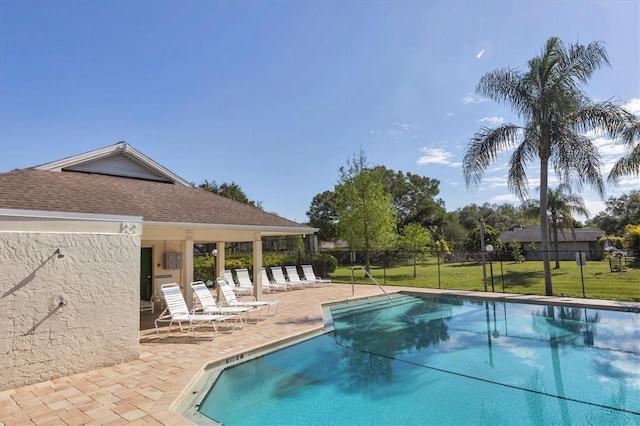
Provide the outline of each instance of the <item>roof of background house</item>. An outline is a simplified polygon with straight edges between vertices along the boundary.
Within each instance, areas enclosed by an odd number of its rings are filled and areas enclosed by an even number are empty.
[[[302,234],[313,233],[316,229],[195,187],[189,183],[123,142],[114,145],[38,166],[0,174],[0,209],[7,209],[131,216],[142,216],[144,222],[188,224],[203,224],[260,227],[283,227],[289,232],[295,230]]]
[[[574,228],[574,234],[570,229],[560,230],[558,232],[558,242],[572,242],[597,241],[600,237],[605,236],[605,232],[600,230],[589,228]],[[515,241],[518,242],[541,242],[541,231],[539,226],[533,226],[535,227],[517,228],[511,231],[505,231],[500,234],[500,240],[504,243]]]

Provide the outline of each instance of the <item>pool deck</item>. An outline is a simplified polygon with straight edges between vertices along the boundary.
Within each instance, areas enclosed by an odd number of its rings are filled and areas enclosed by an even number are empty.
[[[280,300],[278,314],[256,324],[249,324],[228,334],[221,330],[214,338],[210,327],[203,327],[197,332],[199,340],[194,340],[193,335],[183,333],[175,326],[167,337],[165,324],[161,331],[161,339],[157,338],[153,322],[159,313],[141,313],[139,360],[0,392],[0,426],[19,425],[108,425],[138,424],[161,425],[183,425],[192,423],[171,409],[198,375],[208,364],[230,358],[295,336],[323,329],[322,305],[350,299],[381,295],[380,289],[373,285],[356,285],[353,297],[351,284],[333,284],[326,286],[264,295],[264,300]],[[384,286],[385,290],[391,293],[405,291],[487,298],[532,303],[564,303],[588,307],[640,311],[640,303],[519,295],[496,293],[480,293]]]

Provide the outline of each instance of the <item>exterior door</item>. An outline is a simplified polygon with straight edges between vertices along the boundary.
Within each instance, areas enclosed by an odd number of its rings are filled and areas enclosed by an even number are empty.
[[[152,267],[153,263],[152,248],[141,248],[140,276],[140,300],[152,300]]]

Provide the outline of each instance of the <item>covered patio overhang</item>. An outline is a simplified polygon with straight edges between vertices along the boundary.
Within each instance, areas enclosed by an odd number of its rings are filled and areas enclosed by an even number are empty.
[[[172,242],[175,246],[179,245],[179,251],[182,255],[180,277],[185,298],[189,303],[193,300],[191,287],[187,284],[194,280],[193,271],[193,256],[195,244],[216,243],[217,255],[215,259],[215,270],[218,277],[224,277],[225,261],[225,243],[240,242],[253,242],[253,275],[254,295],[259,300],[262,294],[262,238],[270,236],[305,235],[314,234],[318,229],[305,226],[295,226],[289,227],[281,226],[238,225],[187,223],[157,222],[143,222],[142,247],[157,245],[158,242],[164,242],[166,248],[167,242]]]

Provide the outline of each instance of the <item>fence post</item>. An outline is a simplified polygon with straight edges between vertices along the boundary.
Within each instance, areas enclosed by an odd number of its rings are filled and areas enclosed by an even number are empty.
[[[440,252],[438,249],[437,254],[437,258],[438,276],[438,289],[441,289],[441,283],[440,266]]]
[[[580,251],[579,251],[577,252],[576,253],[576,259],[577,263],[580,267],[581,277],[583,296],[583,298],[586,298],[585,291],[584,282],[583,267],[586,263],[586,254]]]

